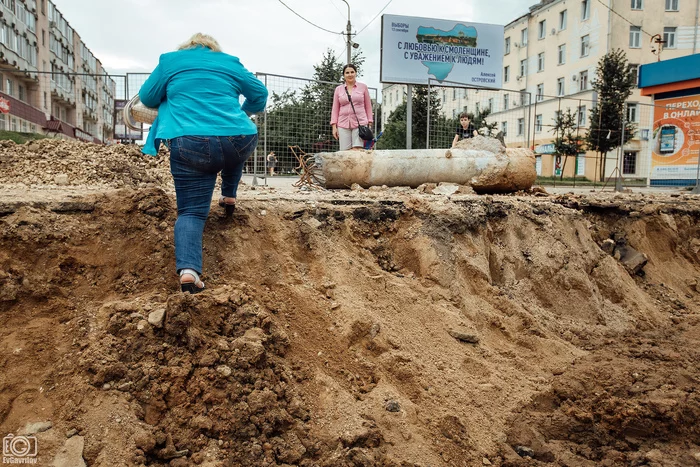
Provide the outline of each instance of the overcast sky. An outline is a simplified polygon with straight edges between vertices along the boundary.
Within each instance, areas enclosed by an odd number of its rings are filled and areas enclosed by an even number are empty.
[[[237,56],[250,71],[306,78],[312,78],[314,65],[320,62],[325,51],[330,47],[341,61],[345,61],[345,36],[326,32],[306,22],[287,8],[285,4],[307,20],[325,29],[339,33],[346,29],[348,6],[341,0],[283,0],[284,4],[277,0],[118,0],[53,0],[55,5],[93,53],[110,73],[149,72],[156,66],[160,54],[174,50],[195,32],[208,33],[218,40],[224,52]],[[352,29],[359,34],[355,38],[366,58],[361,81],[379,89],[381,15],[377,16],[386,5],[383,14],[413,16],[504,25],[526,13],[537,0],[392,0],[349,0]]]

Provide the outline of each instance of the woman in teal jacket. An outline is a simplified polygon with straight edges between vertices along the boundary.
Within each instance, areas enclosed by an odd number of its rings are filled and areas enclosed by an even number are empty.
[[[170,164],[176,191],[178,215],[174,230],[176,265],[182,292],[197,293],[205,289],[200,277],[202,271],[202,237],[218,173],[222,175],[222,190],[219,203],[230,216],[235,206],[237,187],[242,175],[243,166],[258,144],[257,128],[248,116],[265,109],[268,93],[264,85],[240,63],[238,58],[221,52],[219,44],[210,36],[197,33],[176,51],[161,55],[157,66],[139,92],[141,102],[148,107],[158,108],[158,115],[150,130],[143,152],[154,156],[162,139],[170,149]],[[246,98],[242,106],[239,101],[240,94]]]

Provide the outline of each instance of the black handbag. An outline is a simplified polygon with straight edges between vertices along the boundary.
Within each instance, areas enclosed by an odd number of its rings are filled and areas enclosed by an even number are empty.
[[[359,137],[363,140],[370,141],[374,139],[374,136],[372,131],[369,127],[365,125],[361,125],[358,118],[349,92],[346,85],[345,89],[350,103],[357,120],[358,124]]]

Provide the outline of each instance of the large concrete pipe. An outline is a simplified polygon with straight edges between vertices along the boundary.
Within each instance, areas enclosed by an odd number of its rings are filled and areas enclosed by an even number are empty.
[[[316,155],[315,166],[320,169],[326,188],[347,188],[356,183],[365,188],[372,186],[405,186],[416,187],[424,183],[448,182],[470,186],[478,193],[497,193],[512,192],[530,188],[536,180],[535,159],[532,150],[519,148],[503,148],[497,140],[495,144],[480,144],[476,140],[469,150],[462,147],[448,149],[386,150],[362,151],[341,151],[333,153],[320,153]],[[475,149],[481,146],[489,149]],[[478,137],[474,139],[490,140]]]

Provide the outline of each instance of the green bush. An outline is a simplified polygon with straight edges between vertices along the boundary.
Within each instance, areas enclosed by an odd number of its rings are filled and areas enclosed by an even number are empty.
[[[33,133],[29,133],[8,131],[0,130],[0,140],[11,140],[18,144],[23,144],[29,141],[37,140],[46,138],[46,136],[41,134]]]

